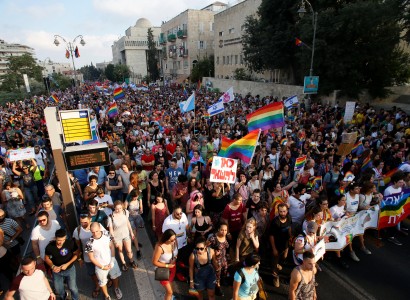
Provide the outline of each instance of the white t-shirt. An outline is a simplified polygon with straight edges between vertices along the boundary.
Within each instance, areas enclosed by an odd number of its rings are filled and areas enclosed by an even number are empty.
[[[31,300],[35,299],[40,300],[48,300],[50,295],[48,288],[45,283],[45,276],[42,270],[36,269],[31,276],[27,276],[20,274],[14,279],[12,287],[11,285],[11,290],[19,290],[19,295],[21,300]]]
[[[402,188],[401,187],[397,188],[393,188],[395,187],[392,185],[388,187],[384,190],[384,197],[389,196],[393,194],[397,194],[402,192]]]
[[[109,245],[110,245],[111,238],[108,232],[106,231],[102,232],[102,236],[98,239],[91,237],[87,243],[85,249],[85,253],[93,253],[94,257],[98,262],[99,264],[103,265],[107,265],[111,263],[111,250]]]
[[[311,198],[311,194],[304,194],[300,196],[300,199],[295,198],[293,195],[289,197],[289,206],[290,204],[289,211],[289,215],[290,215],[292,219],[292,223],[302,224],[305,214],[306,201]]]
[[[344,206],[340,206],[340,207],[337,205],[335,205],[330,208],[330,211],[332,218],[336,220],[340,218],[345,215],[345,210]]]
[[[359,194],[356,194],[352,197],[348,191],[346,194],[346,211],[350,213],[356,213],[358,209],[359,205]]]
[[[365,206],[370,206],[371,202],[373,197],[371,193],[371,195],[366,195],[360,194],[359,197],[359,207],[360,209],[364,209],[367,207]]]
[[[97,200],[99,205],[103,204],[104,203],[108,203],[109,205],[113,205],[112,197],[110,195],[104,194],[104,196],[102,198],[98,197],[98,196],[93,199]],[[105,208],[98,208],[103,210],[107,216],[110,216],[112,213],[112,209],[108,207],[103,207]]]
[[[52,223],[49,230],[42,229],[40,225],[37,225],[32,231],[31,235],[31,239],[32,241],[37,240],[39,244],[40,255],[43,260],[45,256],[45,249],[49,242],[55,238],[55,232],[59,229],[61,228],[59,224],[56,220],[48,220]]]
[[[80,231],[79,233],[77,228],[75,228],[73,234],[73,238],[77,240],[81,240],[82,252],[85,253],[85,248],[89,240],[92,236],[92,234],[90,230],[87,230],[80,226]],[[89,262],[91,262],[88,255],[83,255],[84,261],[88,263]],[[107,231],[100,223],[100,229],[103,233],[107,232]]]
[[[172,214],[167,217],[164,221],[162,228],[162,232],[164,232],[168,229],[172,229],[176,234],[178,246],[178,249],[180,249],[186,245],[187,241],[186,228],[188,224],[188,220],[185,214],[183,212],[180,220],[174,219]]]

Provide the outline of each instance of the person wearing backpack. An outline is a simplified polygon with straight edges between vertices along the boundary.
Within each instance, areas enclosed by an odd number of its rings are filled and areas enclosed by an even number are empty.
[[[256,299],[259,290],[258,283],[260,277],[258,273],[258,269],[260,262],[260,256],[256,254],[249,254],[244,261],[244,267],[240,269],[234,274],[233,291],[233,300],[252,300]]]
[[[323,184],[324,188],[326,191],[328,198],[332,198],[335,194],[336,189],[339,187],[339,177],[341,173],[340,170],[342,166],[343,165],[339,162],[335,162],[333,166],[332,170],[326,173],[323,179]]]
[[[218,265],[217,264],[216,257],[213,249],[206,246],[206,239],[203,237],[199,237],[195,243],[195,248],[193,252],[189,258],[189,267],[190,289],[195,289],[198,293],[198,299],[201,300],[203,299],[203,291],[207,289],[208,299],[211,300],[215,300],[215,294],[216,276],[215,271]]]

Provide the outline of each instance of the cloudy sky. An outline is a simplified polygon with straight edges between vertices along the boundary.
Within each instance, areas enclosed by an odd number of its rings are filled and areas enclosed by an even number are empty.
[[[214,2],[213,0],[67,0],[63,1],[59,0],[0,0],[0,38],[9,43],[20,43],[34,48],[36,57],[41,60],[48,58],[57,62],[69,62],[65,57],[65,50],[62,42],[57,48],[53,43],[55,34],[61,35],[68,41],[72,41],[77,35],[82,34],[86,43],[83,48],[78,42],[81,57],[76,60],[76,66],[80,67],[87,64],[108,61],[112,60],[111,46],[115,40],[125,35],[125,30],[131,26],[140,18],[144,17],[151,21],[153,26],[160,26],[162,21],[168,21],[186,9],[200,9]],[[235,3],[235,0],[220,2]]]

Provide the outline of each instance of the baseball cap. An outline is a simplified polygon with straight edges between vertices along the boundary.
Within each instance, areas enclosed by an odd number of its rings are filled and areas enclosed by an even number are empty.
[[[307,224],[306,232],[309,234],[310,233],[316,233],[318,229],[318,227],[317,223],[313,221],[309,221]]]

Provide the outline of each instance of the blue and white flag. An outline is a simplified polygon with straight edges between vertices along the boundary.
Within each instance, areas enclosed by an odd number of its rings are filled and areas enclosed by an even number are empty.
[[[293,107],[298,105],[296,104],[300,103],[298,101],[298,99],[296,95],[290,97],[285,100],[284,101],[284,105],[287,109],[291,109]]]
[[[179,103],[180,108],[182,113],[184,113],[195,109],[195,92],[193,92],[191,96],[185,101]]]
[[[217,115],[218,114],[224,112],[224,104],[221,98],[219,101],[210,106],[207,110],[209,114],[209,116]]]

